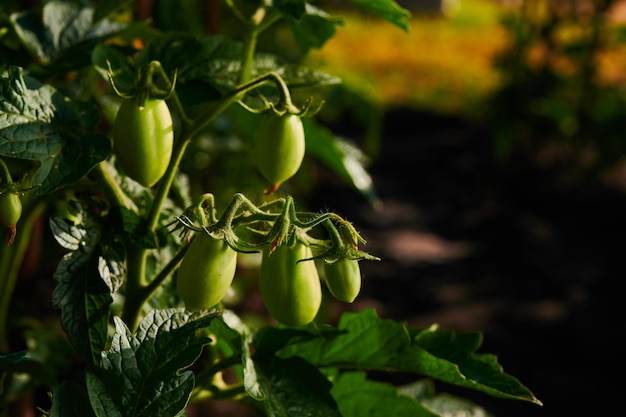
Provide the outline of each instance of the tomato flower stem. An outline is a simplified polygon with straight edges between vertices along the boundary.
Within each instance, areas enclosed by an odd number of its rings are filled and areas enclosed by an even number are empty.
[[[231,355],[214,363],[196,374],[195,377],[197,387],[198,386],[202,386],[206,382],[210,381],[217,373],[227,369],[237,364],[241,363],[241,355]]]

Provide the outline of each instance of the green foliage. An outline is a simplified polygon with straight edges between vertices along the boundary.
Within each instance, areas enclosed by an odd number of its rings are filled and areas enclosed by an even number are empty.
[[[229,0],[217,3],[228,20],[228,31],[207,35],[196,15],[164,20],[163,13],[179,2],[156,1],[153,21],[142,21],[133,13],[141,1],[113,0],[95,2],[54,0],[19,10],[15,4],[1,9],[4,24],[0,29],[0,157],[7,168],[0,186],[20,193],[24,207],[13,246],[0,248],[0,415],[8,415],[14,402],[36,386],[50,393],[51,404],[36,404],[47,416],[183,416],[194,404],[219,398],[250,405],[267,416],[433,416],[478,409],[474,404],[453,397],[435,394],[430,381],[437,380],[494,396],[540,404],[521,382],[504,372],[493,355],[476,353],[483,341],[479,333],[459,334],[437,328],[410,328],[392,320],[379,318],[373,309],[343,315],[336,328],[317,319],[302,326],[275,325],[276,319],[266,314],[246,315],[243,306],[188,311],[176,289],[181,261],[192,262],[187,274],[210,253],[188,251],[190,234],[204,234],[239,253],[287,253],[287,271],[306,265],[301,274],[318,286],[317,263],[344,260],[366,262],[379,260],[361,249],[366,243],[351,223],[334,213],[312,213],[297,207],[292,194],[305,195],[316,175],[305,165],[269,197],[250,156],[261,113],[271,111],[303,117],[306,162],[322,162],[369,202],[376,203],[376,191],[366,168],[367,160],[358,146],[338,137],[315,118],[324,101],[342,80],[306,66],[289,54],[262,47],[262,40],[276,27],[287,28],[300,54],[324,45],[342,20],[303,0],[266,2]],[[148,92],[166,100],[172,115],[174,148],[166,170],[156,184],[134,182],[120,168],[120,150],[111,146],[112,126],[121,101],[128,93],[136,95],[140,105]],[[28,244],[35,239],[35,221],[44,219],[58,251],[51,302],[61,328],[52,330],[29,305],[16,312],[9,306],[21,265],[39,263],[26,257]],[[352,3],[406,31],[409,14],[392,0],[356,1]],[[402,388],[369,377],[372,370],[413,373],[416,382]],[[14,315],[28,323],[23,334],[28,350],[17,349],[7,327]],[[277,277],[267,276],[264,302],[276,296]],[[309,294],[297,285],[289,300],[305,300]],[[184,10],[198,10],[199,2],[185,1]],[[125,165],[150,163],[137,155]],[[305,256],[289,252],[294,241]],[[292,285],[294,277],[285,274],[280,279]],[[198,162],[206,154],[209,162]]]
[[[0,81],[0,89],[2,96],[0,119],[0,153],[10,157],[39,162],[29,181],[37,188],[33,192],[38,195],[48,194],[63,186],[78,181],[85,175],[99,162],[107,158],[110,153],[110,142],[106,137],[95,130],[99,117],[93,105],[80,104],[65,97],[52,87],[41,83],[37,79],[24,75],[22,69],[14,67],[9,70],[8,77],[3,77]]]
[[[511,40],[511,47],[502,51],[496,63],[503,82],[490,98],[491,117],[495,130],[494,155],[502,160],[507,160],[520,150],[538,155],[549,149],[552,160],[568,168],[568,173],[583,180],[594,179],[620,163],[626,151],[621,133],[625,126],[622,111],[626,99],[621,88],[605,74],[607,67],[618,67],[623,43],[620,33],[623,29],[611,22],[611,8],[615,1],[600,2],[593,5],[593,12],[589,13],[575,8],[569,12],[550,6],[548,2],[538,1],[534,7],[520,8],[503,16],[502,24]]]

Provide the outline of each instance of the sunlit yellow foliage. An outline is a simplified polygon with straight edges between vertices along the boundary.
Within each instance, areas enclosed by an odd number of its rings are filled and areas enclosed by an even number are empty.
[[[504,2],[493,0],[463,0],[459,9],[449,16],[435,16],[415,13],[410,22],[410,29],[407,33],[374,16],[359,13],[345,14],[345,24],[337,28],[337,33],[321,50],[310,53],[308,63],[338,75],[347,82],[369,86],[372,93],[387,105],[404,105],[422,107],[444,112],[462,112],[470,114],[481,109],[480,102],[491,92],[498,88],[501,76],[493,63],[498,55],[512,45],[510,34],[501,23],[502,14],[522,10],[503,6],[509,4],[523,5],[523,12],[532,26],[538,28],[549,19],[550,1]],[[579,63],[564,48],[591,38],[590,14],[577,11],[579,20],[571,19],[572,10],[564,8],[551,10],[565,15],[549,40],[535,37],[525,54],[526,64],[531,70],[549,66],[556,74],[571,76],[580,71]],[[589,58],[594,60],[595,83],[626,88],[626,45],[623,39],[611,39],[615,29],[626,24],[626,17],[616,22],[613,12],[607,18],[607,23],[601,31],[603,47]],[[626,0],[623,12],[626,16]]]
[[[462,2],[461,8],[451,17],[415,15],[410,22],[410,29],[407,33],[377,18],[358,14],[349,15],[345,20],[345,25],[338,28],[337,34],[320,51],[310,54],[309,63],[328,69],[348,80],[357,76],[372,86],[374,92],[385,103],[418,106],[427,106],[442,111],[462,111],[474,108],[477,101],[498,85],[498,75],[492,64],[495,55],[507,45],[507,35],[499,23],[498,7],[494,1],[475,0]]]

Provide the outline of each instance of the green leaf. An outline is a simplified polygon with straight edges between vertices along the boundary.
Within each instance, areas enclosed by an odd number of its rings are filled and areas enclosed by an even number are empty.
[[[93,132],[98,119],[95,108],[74,102],[64,97],[51,87],[23,74],[21,68],[11,67],[8,78],[0,78],[0,155],[39,162],[30,179],[31,184],[37,187],[32,192],[36,195],[48,194],[67,184],[74,183],[86,175],[95,165],[108,157],[111,151],[111,144],[106,136]]]
[[[236,314],[227,310],[223,312],[222,320],[214,320],[211,328],[217,330],[216,335],[220,344],[220,335],[227,340],[230,346],[234,350],[234,354],[240,354],[243,367],[243,380],[246,391],[254,400],[261,401],[265,398],[261,385],[258,381],[257,372],[252,356],[250,345],[252,338],[252,334],[248,326],[244,324]],[[214,324],[219,324],[218,328],[213,327]]]
[[[343,19],[332,17],[324,11],[308,3],[306,5],[305,12],[299,20],[290,22],[295,39],[297,45],[302,54],[306,54],[311,48],[320,48],[331,38],[336,34],[336,26],[343,24]]]
[[[24,350],[21,351],[10,353],[6,355],[0,355],[0,369],[9,369],[10,367],[28,359],[28,351]]]
[[[129,61],[127,54],[122,50],[111,45],[99,44],[93,49],[91,59],[93,65],[102,78],[109,82],[109,70],[107,62],[111,65],[113,78],[116,86],[121,92],[130,91],[134,86],[136,79],[135,71]]]
[[[474,353],[482,343],[481,335],[474,333],[460,334],[450,331],[443,331],[434,326],[427,329],[413,329],[409,332],[403,324],[377,317],[373,309],[367,309],[357,313],[345,313],[341,318],[337,328],[344,332],[331,338],[320,338],[300,343],[291,343],[276,354],[280,357],[290,357],[297,355],[320,367],[342,367],[366,369],[383,369],[389,371],[413,372],[417,374],[486,393],[493,396],[532,402],[537,404],[541,403],[530,391],[515,378],[503,372],[494,355]]]
[[[365,372],[347,372],[341,374],[334,382],[331,392],[337,403],[342,417],[385,417],[389,416],[400,417],[437,417],[441,415],[431,411],[415,399],[406,395],[401,395],[394,386],[384,383],[371,381],[366,378]]]
[[[292,19],[299,20],[305,13],[306,8],[304,0],[274,0],[271,4],[273,8],[277,9],[284,15],[291,17]]]
[[[411,346],[390,358],[388,365],[393,368],[417,373],[460,386],[483,392],[496,397],[520,400],[540,404],[542,403],[516,378],[504,372],[495,355],[489,354],[479,354],[475,352],[482,344],[482,335],[478,333],[465,333],[461,334],[448,330],[441,330],[434,326],[429,329],[417,334]]]
[[[269,417],[299,417],[303,416],[316,417],[340,417],[336,404],[330,393],[331,383],[319,370],[303,359],[296,357],[281,359],[271,355],[255,355],[254,360],[259,385],[265,399],[265,408]]]
[[[64,247],[73,251],[63,256],[54,274],[57,284],[52,295],[52,305],[61,310],[61,323],[70,341],[79,354],[89,363],[99,363],[99,356],[107,341],[109,307],[112,301],[111,290],[100,275],[100,246],[102,235],[101,223],[83,214],[83,223],[76,225],[66,219],[50,218],[50,225],[55,238]]]
[[[76,3],[65,1],[50,1],[44,5],[41,15],[33,9],[11,15],[10,20],[16,32],[24,45],[35,58],[45,65],[56,64],[71,68],[78,68],[88,64],[91,51],[97,43],[109,36],[123,29],[125,25],[104,19],[93,25],[94,8],[90,6],[82,7]]]
[[[238,70],[232,66],[239,61],[242,51],[242,44],[222,35],[210,36],[200,36],[178,33],[166,33],[150,40],[137,59],[137,64],[142,65],[153,60],[159,60],[164,69],[170,74],[177,69],[177,81],[183,84],[196,80],[202,81],[210,85],[217,85],[222,78],[231,78],[232,72]]]
[[[115,210],[116,216],[118,213],[123,230],[127,239],[140,247],[152,249],[157,248],[160,246],[159,242],[165,240],[163,236],[165,230],[158,230],[156,233],[149,230],[146,224],[145,218],[134,210],[129,209],[122,207],[116,207]],[[158,239],[160,234],[163,239]]]
[[[66,380],[52,390],[52,402],[49,417],[96,417],[89,402],[85,388],[72,381]]]
[[[2,396],[4,389],[4,377],[7,371],[13,371],[17,364],[22,363],[28,359],[28,351],[20,351],[4,355],[0,355],[0,397]],[[0,406],[0,412],[2,409]]]
[[[136,60],[130,65],[124,54],[113,47],[99,46],[94,52],[92,58],[100,74],[106,78],[108,69],[107,60],[111,62],[114,78],[122,90],[129,89],[134,81],[136,68],[155,60],[159,61],[167,73],[177,72],[177,92],[188,101],[202,103],[219,98],[223,94],[237,85],[239,75],[242,44],[223,36],[204,36],[176,33],[166,33],[151,38]],[[281,76],[291,89],[309,89],[338,84],[341,80],[334,76],[302,66],[286,63],[272,54],[256,54],[253,68],[252,77],[274,72]]]
[[[95,10],[93,16],[93,22],[96,23],[112,14],[117,12],[133,4],[135,0],[101,0],[96,3]]]
[[[411,15],[409,11],[401,7],[393,0],[348,0],[356,5],[365,9],[377,16],[393,24],[406,31],[409,30],[408,20]]]
[[[194,377],[192,372],[186,369],[197,360],[205,344],[209,343],[210,339],[196,336],[196,330],[208,327],[213,319],[218,313],[214,311],[206,311],[199,313],[191,313],[182,309],[167,309],[163,310],[152,310],[140,323],[136,334],[132,335],[120,318],[114,316],[115,332],[110,349],[102,353],[102,368],[88,369],[86,381],[90,400],[97,416],[140,417],[167,417],[179,415],[184,411],[194,385]]]
[[[276,354],[280,357],[301,356],[317,366],[343,366],[373,369],[385,369],[389,359],[389,355],[407,348],[411,343],[408,331],[402,324],[392,320],[379,318],[373,309],[366,309],[359,313],[346,313],[342,315],[338,327],[339,333],[331,333],[329,337],[318,338],[300,343],[291,343]]]
[[[121,287],[124,282],[124,275],[126,271],[125,264],[125,255],[122,246],[103,242],[100,243],[100,253],[98,257],[98,271],[99,275],[111,293],[117,292]]]
[[[321,338],[331,338],[343,333],[342,331],[328,326],[319,327],[312,324],[298,327],[282,327],[266,326],[260,329],[255,333],[253,342],[254,350],[264,354],[274,354],[280,351],[285,347],[292,344],[296,344]]]
[[[377,204],[379,201],[372,179],[365,167],[367,160],[363,152],[354,145],[346,140],[334,136],[330,130],[317,123],[311,118],[303,118],[303,125],[305,130],[306,144],[306,151],[320,160],[335,172],[345,181],[356,189],[372,204]]]

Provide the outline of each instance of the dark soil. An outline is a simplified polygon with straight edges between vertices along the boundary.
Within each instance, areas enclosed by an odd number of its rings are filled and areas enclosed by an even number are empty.
[[[626,195],[617,187],[595,182],[584,184],[569,180],[564,170],[554,165],[541,165],[526,156],[516,157],[507,164],[497,164],[491,156],[490,130],[459,119],[399,110],[390,112],[385,121],[383,151],[370,169],[383,206],[375,211],[359,194],[328,176],[317,191],[317,200],[352,221],[368,242],[364,250],[381,257],[381,262],[362,262],[363,291],[353,309],[374,305],[381,316],[403,321],[412,326],[424,327],[436,323],[446,329],[483,332],[484,342],[478,353],[494,353],[506,372],[516,377],[540,399],[545,406],[494,398],[445,386],[439,388],[472,399],[497,417],[537,417],[614,415],[621,409],[617,384],[612,382],[623,367],[617,354],[623,322],[619,319],[626,269],[623,244],[626,227]]]

